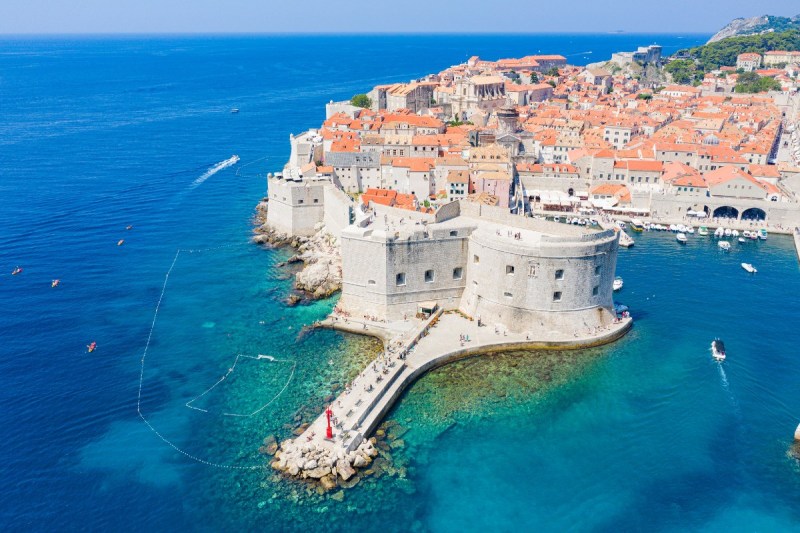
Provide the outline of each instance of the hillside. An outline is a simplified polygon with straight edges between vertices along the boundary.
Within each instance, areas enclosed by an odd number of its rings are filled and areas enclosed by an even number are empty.
[[[716,69],[722,66],[735,66],[738,54],[752,52],[762,54],[768,51],[781,50],[796,51],[800,50],[800,29],[793,29],[782,32],[771,32],[754,35],[728,38],[697,47],[679,51],[664,68],[672,77],[676,83],[698,83],[702,80],[705,73]]]
[[[800,14],[792,18],[767,15],[758,17],[746,18],[739,18],[735,19],[715,34],[708,42],[710,44],[730,37],[754,35],[761,34],[767,32],[781,32],[792,29],[800,29]]]

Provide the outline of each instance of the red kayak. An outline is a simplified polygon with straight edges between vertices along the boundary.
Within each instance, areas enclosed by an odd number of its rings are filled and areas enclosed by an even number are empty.
[[[96,348],[97,344],[96,342],[92,342],[91,344],[87,345],[88,352],[93,352]]]

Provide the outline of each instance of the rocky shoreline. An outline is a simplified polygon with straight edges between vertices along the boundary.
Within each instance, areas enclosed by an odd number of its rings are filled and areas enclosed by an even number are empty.
[[[295,288],[308,299],[321,299],[329,297],[341,289],[342,279],[342,264],[338,240],[328,232],[323,223],[315,226],[316,233],[311,237],[291,236],[272,228],[267,221],[268,200],[264,199],[257,205],[254,220],[255,225],[253,243],[278,247],[290,246],[298,252],[278,266],[284,266],[295,263],[303,263],[303,268],[295,274]],[[287,304],[295,305],[304,299],[300,295],[294,294],[288,297]]]
[[[284,478],[291,481],[304,483],[319,495],[323,495],[336,489],[348,489],[354,487],[367,478],[379,478],[387,476],[403,480],[407,479],[408,468],[404,461],[396,461],[392,453],[405,448],[405,442],[402,437],[409,430],[395,421],[386,421],[375,433],[373,437],[362,442],[356,450],[348,453],[341,449],[327,448],[315,443],[302,442],[300,438],[283,440],[279,445],[273,436],[265,438],[263,446],[259,449],[260,453],[274,456],[269,465]],[[344,494],[341,490],[329,496],[334,499],[343,499]]]

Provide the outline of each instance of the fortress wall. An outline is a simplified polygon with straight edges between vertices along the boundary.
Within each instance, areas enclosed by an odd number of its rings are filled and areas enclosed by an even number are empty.
[[[534,322],[560,330],[576,327],[594,327],[606,324],[613,320],[613,281],[616,264],[617,246],[616,236],[587,242],[557,243],[541,242],[537,244],[504,242],[488,232],[475,231],[469,241],[468,274],[461,309],[465,314],[480,318],[488,324],[503,323],[510,331],[523,332]]]

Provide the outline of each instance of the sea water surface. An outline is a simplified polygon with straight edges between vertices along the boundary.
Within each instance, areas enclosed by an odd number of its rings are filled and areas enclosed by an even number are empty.
[[[346,492],[320,496],[301,485],[275,479],[259,449],[265,437],[286,438],[298,423],[315,418],[327,398],[376,353],[375,341],[306,327],[330,311],[335,299],[290,308],[291,272],[277,265],[291,252],[250,245],[253,206],[265,194],[265,172],[280,169],[288,155],[288,134],[320,125],[326,101],[345,99],[376,84],[411,79],[478,55],[489,58],[560,52],[577,64],[609,58],[611,52],[659,42],[667,53],[705,41],[706,35],[604,35],[248,37],[3,38],[0,42],[0,340],[0,524],[6,530],[298,530],[315,528],[401,531],[528,530],[800,530],[800,466],[786,454],[800,416],[800,369],[795,352],[800,339],[800,270],[789,239],[776,236],[720,253],[710,238],[692,237],[684,248],[667,234],[641,234],[634,249],[620,251],[618,267],[626,286],[616,299],[630,306],[637,322],[629,336],[612,346],[587,351],[516,353],[466,360],[428,374],[411,388],[388,419],[384,454],[373,475]],[[708,346],[716,335],[726,340],[730,358],[721,366],[710,361]],[[760,272],[750,277],[738,265],[752,261]]]

